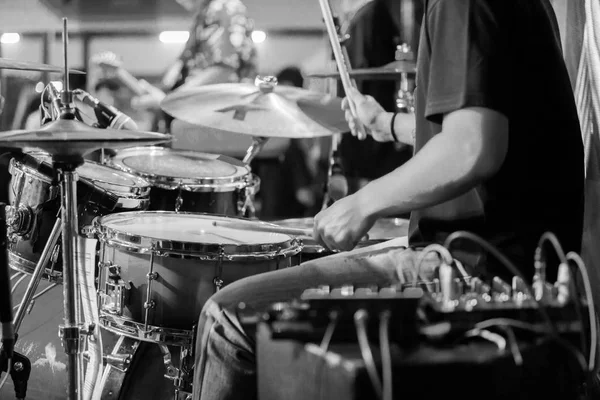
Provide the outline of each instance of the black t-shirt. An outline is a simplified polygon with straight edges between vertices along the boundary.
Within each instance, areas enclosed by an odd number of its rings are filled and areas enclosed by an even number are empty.
[[[547,0],[428,0],[423,22],[418,59],[416,98],[416,119],[417,123],[415,151],[419,151],[432,137],[441,131],[443,115],[467,107],[484,107],[503,113],[509,120],[508,152],[501,169],[491,178],[466,194],[437,206],[411,213],[410,244],[420,242],[442,242],[448,234],[458,230],[467,230],[478,234],[496,245],[528,275],[532,275],[534,250],[541,235],[548,230],[555,233],[566,250],[580,251],[583,215],[584,156],[579,123],[572,89],[562,55],[555,16]],[[481,267],[492,264],[491,257],[485,262],[483,253],[475,252]]]

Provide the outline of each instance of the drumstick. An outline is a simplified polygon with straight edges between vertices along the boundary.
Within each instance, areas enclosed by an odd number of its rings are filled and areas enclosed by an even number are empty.
[[[269,224],[246,224],[248,223],[229,221],[224,223],[222,222],[213,221],[213,227],[224,227],[232,229],[259,232],[278,233],[292,236],[313,237],[313,229],[292,228]]]
[[[247,231],[262,232],[285,234],[286,235],[301,237],[313,238],[313,229],[293,228],[270,224],[261,224],[253,225],[229,221],[225,223],[213,221],[213,227],[223,227]],[[361,241],[369,240],[369,235],[365,234]]]
[[[367,136],[366,129],[363,124],[359,121],[356,107],[350,96],[350,89],[355,88],[349,74],[349,62],[345,57],[340,42],[340,38],[336,29],[332,11],[328,0],[319,0],[323,17],[336,63],[338,68],[338,72],[347,98],[351,113],[354,119],[356,128],[358,132],[358,138],[363,141]]]

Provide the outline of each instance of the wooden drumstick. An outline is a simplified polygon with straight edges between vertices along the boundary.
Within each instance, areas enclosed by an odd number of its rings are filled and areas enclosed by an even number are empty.
[[[223,227],[227,228],[247,231],[262,232],[285,234],[285,235],[305,237],[313,237],[313,229],[292,228],[269,224],[249,224],[241,222],[232,221],[222,222],[213,221],[213,227]]]
[[[313,238],[313,229],[283,227],[283,226],[271,224],[259,224],[253,225],[235,221],[221,222],[213,221],[213,227],[222,227],[247,231],[261,232],[276,233],[299,237]],[[363,241],[369,240],[369,235],[367,234],[360,240]]]

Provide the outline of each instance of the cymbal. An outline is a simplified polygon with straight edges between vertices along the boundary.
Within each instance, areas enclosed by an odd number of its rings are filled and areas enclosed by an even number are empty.
[[[64,71],[63,67],[55,66],[41,63],[25,61],[21,61],[4,58],[0,58],[0,69],[21,70],[29,71],[52,72],[60,73]],[[78,74],[85,74],[85,72],[71,69],[69,69],[69,73]]]
[[[112,149],[163,143],[171,140],[171,136],[159,133],[130,131],[126,130],[100,129],[91,127],[81,122],[73,120],[57,120],[49,123],[36,130],[19,130],[0,132],[0,147],[17,148],[37,148],[54,156],[82,156],[99,149],[104,148]]]
[[[341,99],[295,87],[277,86],[274,78],[258,85],[242,83],[229,83],[209,85],[195,88],[186,88],[175,91],[164,99],[161,106],[164,111],[177,119],[193,124],[223,131],[261,137],[306,138],[325,136],[349,131],[341,106]]]
[[[381,67],[371,68],[354,69],[349,71],[350,77],[359,80],[395,80],[401,77],[402,73],[412,74],[416,73],[416,64],[412,61],[401,60],[392,62]],[[340,78],[339,72],[324,72],[308,75],[310,78]]]

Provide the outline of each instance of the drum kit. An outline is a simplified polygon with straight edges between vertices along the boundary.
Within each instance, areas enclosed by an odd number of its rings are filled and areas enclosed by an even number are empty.
[[[61,357],[52,340],[42,351],[44,356],[34,361],[33,368],[51,367],[52,375],[39,390],[52,400],[53,385],[63,390],[56,398],[63,398],[66,386],[67,399],[151,398],[161,390],[177,399],[190,398],[194,353],[195,323],[206,300],[226,284],[256,274],[293,266],[332,253],[312,241],[312,219],[263,222],[254,218],[253,198],[260,188],[260,179],[252,173],[249,164],[270,138],[293,138],[294,139],[331,136],[348,130],[338,98],[305,90],[278,86],[274,77],[257,78],[255,84],[218,84],[198,88],[183,88],[167,96],[161,108],[175,118],[208,128],[249,135],[254,139],[243,161],[220,155],[158,147],[172,139],[169,134],[92,127],[78,120],[68,73],[67,22],[63,25],[64,81],[54,119],[37,130],[0,132],[0,146],[16,149],[9,166],[11,203],[6,209],[8,264],[18,278],[12,293],[20,293],[21,300],[15,308],[14,329],[36,325],[25,316],[31,313],[35,300],[55,286],[62,285],[62,296],[50,297],[64,305],[54,307],[64,318],[58,329],[66,359]],[[340,77],[348,84],[351,77],[372,79],[404,78],[415,71],[409,60],[378,69],[348,71],[339,63],[339,72],[325,77]],[[363,246],[407,235],[408,225],[405,219],[380,220],[360,245]],[[0,60],[0,68],[57,72],[62,69],[50,65]],[[27,331],[18,337],[17,349],[31,355],[35,346]],[[83,158],[98,149],[115,150],[116,155],[102,158],[101,164]],[[152,393],[126,387],[145,377],[153,380]],[[44,330],[57,324],[59,317],[47,315],[43,323]],[[15,292],[24,276],[32,276],[25,292]],[[156,386],[162,374],[171,386]],[[113,349],[105,353],[102,348],[110,344]],[[139,358],[155,355],[151,362]]]

